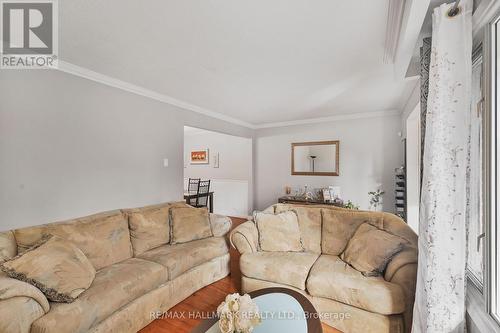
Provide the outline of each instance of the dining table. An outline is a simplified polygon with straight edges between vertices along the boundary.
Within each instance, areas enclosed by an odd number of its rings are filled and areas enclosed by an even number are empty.
[[[184,191],[184,198],[187,204],[190,204],[192,199],[200,198],[201,197],[208,196],[208,208],[210,213],[213,213],[213,197],[214,193],[215,192],[211,191],[207,193],[199,193],[196,191]]]

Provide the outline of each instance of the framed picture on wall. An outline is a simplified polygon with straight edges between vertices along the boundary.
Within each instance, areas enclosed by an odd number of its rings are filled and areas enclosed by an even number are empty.
[[[202,149],[200,150],[195,150],[191,151],[190,158],[190,163],[193,164],[209,164],[209,150],[207,149]]]

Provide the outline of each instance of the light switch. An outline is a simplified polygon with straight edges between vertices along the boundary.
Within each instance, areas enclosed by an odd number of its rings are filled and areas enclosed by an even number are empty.
[[[168,158],[164,158],[163,161],[163,165],[164,167],[168,167],[169,163],[169,162]]]

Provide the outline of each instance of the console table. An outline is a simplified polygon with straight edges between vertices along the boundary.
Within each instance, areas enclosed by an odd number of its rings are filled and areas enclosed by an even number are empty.
[[[308,204],[312,205],[316,204],[337,206],[338,207],[343,207],[343,203],[336,201],[326,201],[315,199],[311,199],[307,200],[303,197],[289,196],[283,196],[279,198],[278,199],[278,203],[299,204]]]

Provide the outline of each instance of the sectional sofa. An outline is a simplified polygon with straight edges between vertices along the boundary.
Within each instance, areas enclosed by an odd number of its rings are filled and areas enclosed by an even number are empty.
[[[53,235],[69,241],[80,249],[92,264],[95,274],[92,284],[71,303],[48,301],[43,292],[32,285],[9,277],[0,271],[0,333],[97,332],[136,332],[155,319],[154,312],[167,310],[199,289],[229,275],[229,254],[225,235],[231,227],[231,220],[224,216],[209,214],[209,236],[197,240],[172,242],[172,226],[169,222],[172,208],[189,206],[179,202],[132,209],[111,211],[67,221],[8,231],[0,233],[0,262],[5,262],[20,255],[48,235]],[[195,236],[199,230],[181,230]],[[187,221],[178,225],[182,229],[190,226]]]
[[[232,245],[239,251],[243,293],[267,287],[286,287],[300,292],[310,299],[324,322],[344,332],[410,332],[417,274],[417,236],[405,222],[393,214],[378,212],[369,212],[349,210],[327,206],[306,206],[278,204],[263,211],[273,215],[292,210],[297,214],[302,243],[304,251],[295,252],[263,251],[260,246],[261,234],[255,221],[248,221],[233,229],[230,237]],[[343,260],[346,248],[358,229],[364,224],[382,234],[400,239],[405,245],[403,249],[390,258],[387,265],[379,276],[366,276]],[[361,248],[380,245],[372,243],[368,240],[356,245]],[[367,254],[367,260],[374,259],[369,257],[380,251]]]

